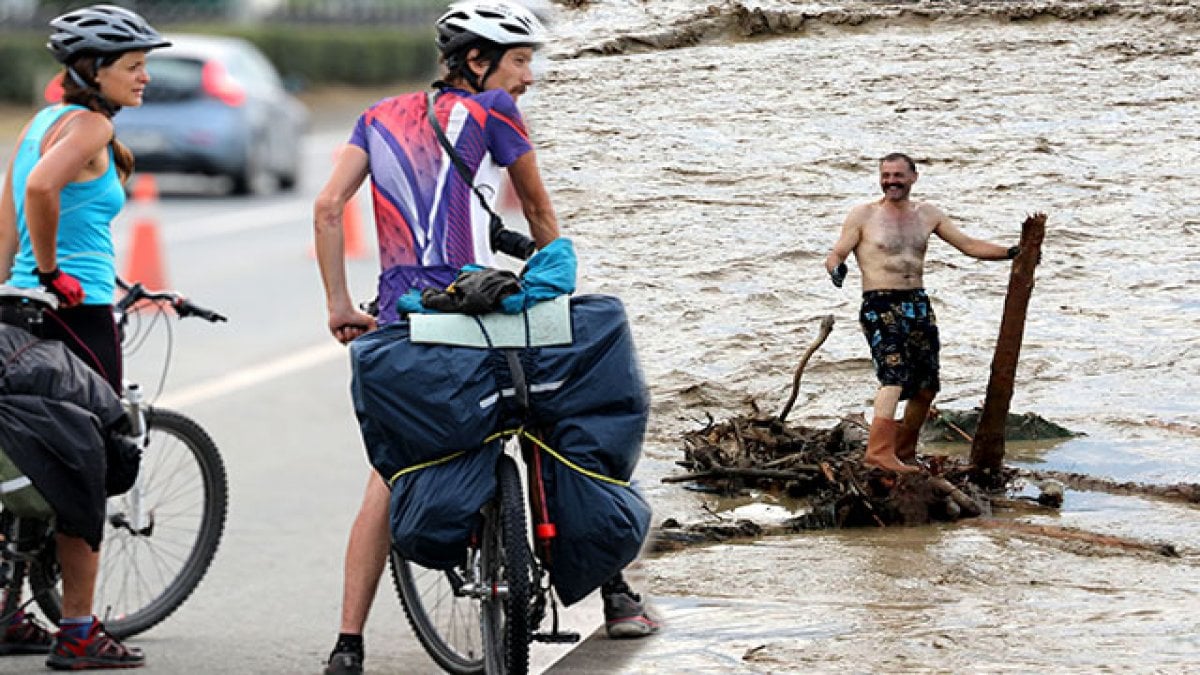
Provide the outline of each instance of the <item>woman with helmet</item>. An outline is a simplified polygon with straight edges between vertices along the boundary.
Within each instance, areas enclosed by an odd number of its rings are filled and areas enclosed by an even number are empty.
[[[427,115],[431,99],[422,91],[383,99],[362,113],[313,208],[316,251],[327,302],[328,328],[336,340],[346,344],[376,326],[399,320],[395,301],[411,289],[446,288],[465,264],[495,265],[489,211],[476,201],[499,192],[502,168],[506,169],[537,247],[543,247],[559,236],[558,224],[516,101],[535,82],[531,68],[535,50],[546,42],[546,32],[538,18],[523,6],[504,0],[478,0],[453,4],[436,22],[437,43],[445,73],[434,85],[433,113],[471,178],[469,183],[442,148]],[[362,673],[363,662],[362,632],[389,552],[389,488],[373,469],[347,545],[340,633],[324,673]],[[378,286],[379,319],[356,310],[346,280],[342,216],[345,205],[370,176],[382,270]],[[613,636],[645,635],[657,628],[620,577],[608,586],[615,603],[606,602],[606,615],[620,620]]]
[[[60,340],[120,392],[122,364],[120,346],[112,315],[115,278],[114,249],[109,226],[126,201],[123,184],[133,170],[133,155],[115,138],[112,117],[124,106],[139,106],[149,77],[146,70],[146,52],[171,44],[134,12],[111,5],[93,5],[64,14],[49,22],[53,31],[46,46],[63,67],[63,102],[40,110],[22,131],[0,195],[0,276],[13,286],[28,288],[42,286],[59,298],[59,310],[47,313],[42,336]],[[51,651],[46,665],[60,669],[123,668],[143,665],[144,656],[107,635],[92,613],[92,600],[100,554],[79,538],[58,533],[55,538],[63,577],[62,620],[54,640],[28,617],[16,617],[0,638],[0,654]]]

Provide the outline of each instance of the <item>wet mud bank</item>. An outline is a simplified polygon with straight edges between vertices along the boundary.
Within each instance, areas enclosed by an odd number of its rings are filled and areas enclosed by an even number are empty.
[[[898,26],[929,30],[950,22],[989,22],[1076,21],[1110,19],[1121,21],[1150,19],[1181,23],[1200,23],[1200,10],[1191,3],[1180,0],[1155,3],[1114,1],[1042,2],[1002,1],[982,2],[858,2],[793,4],[781,2],[750,2],[728,0],[680,12],[678,3],[666,11],[647,8],[646,13],[649,25],[625,27],[594,42],[573,45],[557,54],[558,59],[684,48],[710,42],[811,33],[859,28],[882,30]],[[588,8],[592,3],[583,0],[569,4],[576,10]]]
[[[580,291],[618,294],[626,304],[654,405],[638,484],[655,509],[655,522],[724,528],[730,537],[650,555],[639,564],[645,588],[666,607],[667,638],[647,645],[636,672],[989,672],[1004,670],[1187,672],[1200,652],[1200,513],[1192,500],[1154,494],[1200,483],[1199,301],[1200,275],[1200,133],[1183,121],[1200,118],[1200,39],[1194,5],[1184,2],[729,3],[602,0],[560,10],[542,81],[522,105],[560,221],[580,255]],[[1037,488],[991,516],[911,527],[864,527],[775,532],[803,513],[803,501],[754,484],[732,497],[661,481],[680,472],[681,437],[710,423],[782,410],[797,360],[829,313],[839,322],[808,366],[789,424],[823,430],[869,411],[876,384],[858,319],[858,269],[836,290],[820,265],[850,208],[877,196],[876,159],[897,149],[917,157],[921,174],[913,196],[936,203],[971,236],[1015,243],[1025,213],[1048,214],[1043,255],[1028,313],[1011,409],[1033,412],[1084,435],[1010,444],[1004,460],[1030,482],[1056,479],[1064,485],[1061,508],[1036,505]],[[929,245],[925,281],[942,335],[940,408],[968,410],[982,403],[1002,309],[1008,266],[970,260],[936,239]],[[1143,549],[1074,540],[1072,532],[1145,544]],[[962,456],[944,440],[926,439],[918,453]]]

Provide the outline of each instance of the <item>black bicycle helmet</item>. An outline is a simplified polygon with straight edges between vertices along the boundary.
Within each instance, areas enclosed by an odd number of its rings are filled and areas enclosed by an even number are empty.
[[[545,29],[535,14],[523,6],[504,0],[474,0],[454,4],[436,21],[438,50],[446,57],[482,40],[503,47],[514,47],[519,45],[537,47],[547,41]]]
[[[59,63],[67,64],[77,57],[84,54],[115,55],[134,50],[147,50],[170,46],[170,42],[166,40],[139,15],[119,6],[101,4],[94,5],[69,12],[51,20],[50,25],[54,31],[50,37],[47,47]]]

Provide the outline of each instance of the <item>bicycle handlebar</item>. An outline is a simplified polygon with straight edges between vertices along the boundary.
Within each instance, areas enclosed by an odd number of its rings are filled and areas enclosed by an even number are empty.
[[[212,310],[199,306],[177,293],[169,291],[150,292],[139,282],[130,284],[117,277],[117,285],[125,291],[125,295],[118,300],[115,306],[117,310],[123,313],[138,302],[145,300],[153,302],[166,302],[174,309],[180,318],[195,316],[214,323],[227,321],[226,317]]]

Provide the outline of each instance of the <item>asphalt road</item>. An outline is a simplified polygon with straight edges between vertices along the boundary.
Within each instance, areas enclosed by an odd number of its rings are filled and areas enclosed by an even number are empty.
[[[311,250],[311,203],[344,131],[319,131],[306,138],[307,165],[295,193],[238,199],[224,196],[217,185],[161,176],[158,182],[162,197],[152,204],[133,204],[115,225],[117,241],[128,247],[132,221],[146,217],[156,224],[162,243],[158,260],[170,286],[229,317],[228,323],[212,325],[198,320],[173,322],[173,355],[158,405],[178,409],[201,423],[218,443],[226,463],[231,493],[225,534],[210,570],[194,596],[163,624],[129,641],[147,651],[146,673],[319,673],[338,629],[342,557],[348,530],[369,471],[348,395],[349,367],[346,351],[325,332],[323,296]],[[369,673],[439,673],[412,636],[389,581],[384,577],[365,637]],[[127,365],[127,376],[140,381],[151,396],[158,392],[168,340],[161,324]],[[600,637],[579,646],[576,665],[558,672],[613,672],[612,652],[623,658],[636,652],[636,644],[614,643]],[[363,299],[370,297],[378,267],[373,253],[351,262],[352,289]],[[594,596],[570,611],[566,621],[586,637],[602,623],[599,602]],[[41,657],[8,657],[0,661],[0,672],[45,672]],[[545,670],[570,650],[550,646],[534,648],[537,670]],[[369,222],[369,205],[360,193],[364,222]],[[364,233],[373,252],[372,232]]]

